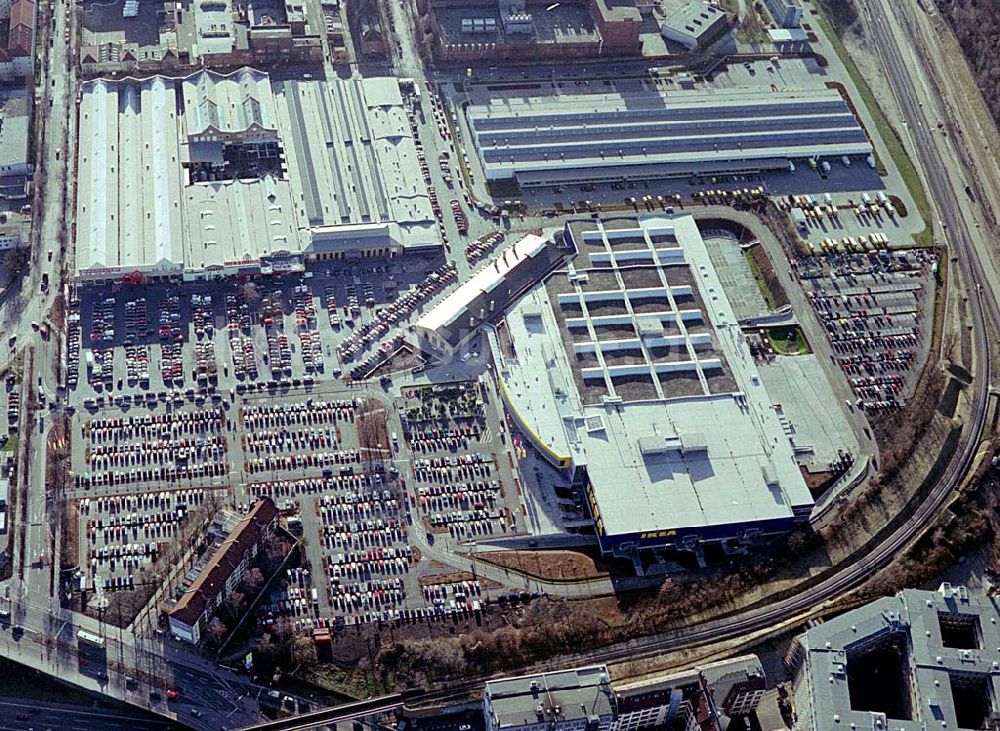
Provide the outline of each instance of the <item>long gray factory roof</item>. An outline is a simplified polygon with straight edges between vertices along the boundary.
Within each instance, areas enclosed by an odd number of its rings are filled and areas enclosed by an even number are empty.
[[[298,218],[302,227],[330,227],[397,222],[403,245],[423,246],[440,241],[429,195],[421,174],[415,144],[396,78],[382,78],[287,81],[275,85],[279,126],[293,186]]]
[[[97,80],[83,85],[80,109],[80,138],[78,155],[77,252],[77,269],[161,267],[170,271],[181,267],[183,248],[183,203],[177,109],[177,90],[175,80],[158,76],[146,79]]]
[[[839,91],[827,89],[775,92],[762,89],[674,89],[667,91],[647,88],[612,92],[559,94],[546,96],[496,91],[488,101],[470,104],[467,113],[488,177],[500,177],[508,173],[645,164],[671,164],[694,165],[710,161],[870,154],[871,144]]]
[[[153,77],[145,79],[98,80],[85,83],[81,92],[77,245],[77,273],[99,277],[137,270],[149,273],[175,274],[285,254],[392,243],[419,248],[440,245],[440,238],[396,79],[390,78],[283,83],[276,101],[268,75],[250,68],[225,74],[202,70],[184,78]],[[221,146],[199,136],[217,133],[281,141],[288,163],[287,181],[277,174],[262,179],[188,184],[184,162],[221,159]]]

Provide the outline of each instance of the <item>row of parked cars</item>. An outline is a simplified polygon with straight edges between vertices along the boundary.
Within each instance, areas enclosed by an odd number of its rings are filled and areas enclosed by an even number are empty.
[[[500,231],[496,231],[485,235],[469,243],[466,248],[465,253],[466,258],[469,263],[476,263],[487,255],[504,241],[505,237],[504,233]]]
[[[340,343],[337,347],[338,354],[343,361],[350,361],[361,351],[382,337],[393,326],[409,318],[417,308],[432,298],[457,278],[457,271],[453,263],[448,263],[434,270],[414,288],[386,307],[376,311],[375,319],[364,323],[353,332],[351,336]]]

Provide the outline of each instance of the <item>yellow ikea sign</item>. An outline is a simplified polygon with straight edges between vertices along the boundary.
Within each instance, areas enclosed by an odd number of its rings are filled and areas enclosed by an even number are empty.
[[[640,539],[643,540],[651,539],[672,537],[678,534],[676,530],[670,529],[672,530],[665,530],[640,533]]]

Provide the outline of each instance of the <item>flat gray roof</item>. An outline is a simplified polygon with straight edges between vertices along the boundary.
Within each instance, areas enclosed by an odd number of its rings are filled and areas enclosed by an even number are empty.
[[[18,95],[7,98],[0,98],[2,109],[0,116],[0,166],[7,168],[20,168],[19,172],[23,172],[27,165],[29,126],[28,100],[26,96]]]
[[[772,92],[765,89],[670,89],[648,87],[595,93],[568,91],[556,95],[492,89],[487,100],[476,98],[466,111],[487,178],[492,179],[532,174],[565,176],[571,170],[580,178],[600,174],[605,168],[650,165],[673,165],[695,170],[700,166],[742,161],[771,164],[779,160],[817,156],[868,155],[872,149],[864,131],[838,90],[822,89]]]
[[[697,38],[709,31],[718,20],[725,17],[726,13],[721,7],[709,4],[706,0],[691,0],[667,14],[662,26],[680,30]]]
[[[597,717],[606,721],[614,715],[613,693],[607,668],[602,665],[487,681],[485,691],[486,711],[492,720],[492,728],[518,727],[556,721],[569,722]]]
[[[960,729],[951,681],[978,677],[984,682],[996,713],[995,699],[1000,698],[1000,613],[994,598],[943,582],[936,591],[906,589],[894,596],[881,598],[864,606],[829,619],[796,638],[803,652],[801,672],[805,675],[795,696],[799,719],[809,719],[815,729],[839,728],[884,729],[895,731],[923,731],[932,728]],[[885,688],[889,693],[891,683],[905,684],[912,701],[913,719],[887,719],[883,713],[853,710],[848,679],[851,659],[855,651],[864,652],[884,637],[906,635],[907,661],[902,663],[905,677],[885,678]],[[969,625],[977,647],[963,648],[945,646],[941,623],[957,622]]]

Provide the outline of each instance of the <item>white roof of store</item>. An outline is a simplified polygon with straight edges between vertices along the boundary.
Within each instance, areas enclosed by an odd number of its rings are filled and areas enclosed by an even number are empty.
[[[294,253],[300,251],[299,234],[292,212],[290,183],[269,176],[259,180],[201,183],[187,187],[185,191],[188,229],[186,261],[188,268],[205,269],[222,266],[228,262],[256,261],[264,257]]]
[[[79,187],[77,209],[77,269],[119,267],[123,270],[144,267],[178,268],[182,260],[183,218],[177,111],[174,81],[157,76],[145,80],[127,79],[117,82],[100,79],[84,84],[80,109],[80,135],[77,178]]]
[[[222,74],[209,70],[199,71],[184,79],[182,86],[184,102],[186,133],[192,136],[211,130],[227,133],[244,132],[253,128],[276,130],[274,103],[268,75],[250,68],[243,68],[228,74]]]
[[[185,185],[186,173],[182,166],[189,152],[182,123],[177,114],[179,94],[184,97],[186,132],[195,134],[211,129],[235,133],[274,124],[274,107],[267,76],[249,68],[226,75],[204,70],[182,80],[157,76],[146,79],[98,80],[84,84],[81,97],[78,178],[77,270],[176,274],[186,269],[198,270],[275,254],[300,252],[301,248],[289,182],[271,178]]]
[[[336,79],[329,80],[287,81],[275,85],[278,119],[301,227],[326,227],[397,222],[402,247],[441,243],[427,188],[421,175],[415,142],[396,78]]]
[[[662,232],[672,229],[701,292],[705,319],[711,324],[736,386],[729,392],[631,402],[616,400],[595,405],[582,404],[563,342],[566,337],[556,318],[544,284],[534,288],[504,318],[515,353],[513,359],[504,359],[501,370],[509,400],[522,419],[558,457],[570,457],[577,466],[586,466],[607,535],[787,518],[812,505],[812,498],[798,468],[791,445],[767,394],[737,320],[692,217],[640,217],[640,225]]]
[[[347,250],[383,236],[406,249],[441,246],[439,232],[420,170],[413,138],[396,79],[283,82],[277,104],[267,75],[250,68],[225,74],[202,70],[180,80],[159,76],[143,79],[97,80],[84,83],[81,94],[77,218],[77,270],[79,274],[110,275],[138,270],[146,274],[174,274],[322,246]],[[189,142],[189,136],[217,132],[268,141],[279,136],[288,164],[288,181],[275,176],[249,180],[187,184],[185,162],[222,162],[216,142]]]
[[[437,331],[454,323],[481,294],[491,291],[504,281],[509,273],[539,253],[545,248],[547,240],[539,235],[528,234],[501,252],[494,262],[481,269],[436,306],[421,317],[416,323],[416,327],[429,331]]]

